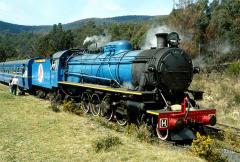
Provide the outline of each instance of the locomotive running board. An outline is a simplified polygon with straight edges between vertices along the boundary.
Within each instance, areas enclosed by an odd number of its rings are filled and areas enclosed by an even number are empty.
[[[93,84],[86,83],[82,83],[66,82],[59,82],[59,84],[68,85],[80,87],[92,89],[105,91],[119,93],[134,95],[136,95],[140,96],[144,94],[146,94],[146,92],[137,91],[133,91],[122,88],[114,88],[106,86]]]

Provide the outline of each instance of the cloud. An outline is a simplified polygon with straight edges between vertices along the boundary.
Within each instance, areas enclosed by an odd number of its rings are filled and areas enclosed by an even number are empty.
[[[122,10],[122,9],[119,4],[113,3],[108,3],[110,4],[106,4],[106,6],[104,6],[107,11],[112,11],[113,12]]]
[[[6,17],[10,12],[8,11],[12,11],[11,10],[10,6],[6,3],[2,1],[0,1],[0,15],[1,17],[0,18]]]
[[[97,13],[101,15],[104,14],[109,13],[109,11],[112,12],[118,11],[122,10],[122,6],[121,8],[120,3],[118,0],[88,0],[86,3],[87,6],[89,6],[89,8],[93,7],[95,11],[102,11]]]
[[[75,21],[86,18],[98,17],[100,18],[107,17],[111,17],[125,15],[155,15],[168,14],[172,7],[170,1],[166,1],[152,0],[150,4],[148,0],[141,0],[141,2],[138,0],[81,0],[21,0],[0,0],[0,19],[8,22],[26,25],[49,25],[60,22],[63,23],[67,23]]]
[[[0,2],[0,13],[3,13],[9,10],[9,6],[4,2]]]
[[[21,8],[18,8],[14,6],[12,6],[11,2],[5,1],[1,1],[0,4],[0,20],[4,21],[8,21],[14,23],[16,23],[16,20],[20,21],[23,20],[20,15],[21,15]],[[17,5],[16,5],[16,6],[20,7]]]
[[[87,0],[89,1],[84,1],[76,3],[75,2],[75,6],[79,6],[78,9],[73,9],[74,14],[71,14],[71,16],[69,16],[69,20],[66,22],[70,22],[75,21],[81,19],[97,17],[100,18],[108,17],[112,17],[122,15],[122,14],[124,11],[124,9],[121,4],[121,1],[117,0]],[[78,10],[78,12],[75,11]]]

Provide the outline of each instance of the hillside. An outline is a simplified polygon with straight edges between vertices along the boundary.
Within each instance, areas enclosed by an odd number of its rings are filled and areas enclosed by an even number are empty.
[[[171,147],[163,143],[155,144],[155,145],[137,141],[124,135],[124,133],[115,131],[104,127],[100,124],[88,117],[80,116],[62,112],[56,113],[48,109],[49,103],[48,101],[40,100],[31,96],[12,96],[8,91],[7,87],[0,85],[0,151],[0,161],[137,161],[187,161],[193,161],[198,162],[203,160],[192,155],[184,149],[176,147]],[[119,138],[122,144],[106,150],[95,152],[93,145],[99,139],[110,135]]]
[[[89,22],[94,22],[98,25],[116,23],[126,23],[133,22],[135,23],[148,21],[154,21],[155,19],[160,17],[164,18],[167,16],[150,16],[138,15],[140,16],[134,15],[131,15],[127,16],[122,16],[107,18],[89,18],[80,20],[65,24],[63,24],[63,28],[68,30],[71,29],[76,29],[81,27],[85,25]],[[8,31],[13,33],[28,32],[32,32],[36,33],[43,32],[48,32],[52,29],[52,25],[32,26],[21,25],[0,21],[0,31]]]
[[[44,32],[48,31],[52,28],[49,24],[49,26],[31,26],[21,25],[9,23],[1,21],[0,22],[0,31],[6,31],[12,33],[30,32]]]

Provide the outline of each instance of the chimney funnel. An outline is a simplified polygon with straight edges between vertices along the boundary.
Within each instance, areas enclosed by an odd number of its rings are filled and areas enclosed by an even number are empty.
[[[161,48],[168,47],[167,39],[168,35],[168,33],[158,33],[156,34],[157,42],[157,48]]]

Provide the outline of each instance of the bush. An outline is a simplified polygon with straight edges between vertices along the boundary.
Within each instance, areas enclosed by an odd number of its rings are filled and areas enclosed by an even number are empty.
[[[143,142],[151,142],[152,141],[150,127],[146,125],[141,125],[138,130],[137,133],[137,137],[136,135],[137,139],[138,139]]]
[[[233,103],[234,101],[237,105],[240,104],[240,94],[238,92],[234,92],[233,95]]]
[[[95,121],[101,125],[107,128],[114,130],[118,132],[121,132],[122,131],[122,127],[114,123],[110,122],[107,120],[101,117],[96,117],[98,118],[94,118]]]
[[[142,142],[150,142],[152,141],[150,127],[146,125],[142,125],[139,127],[138,127],[134,124],[129,124],[131,125],[127,125],[125,129],[125,135],[127,136],[131,136]]]
[[[64,101],[63,106],[63,111],[73,113],[77,115],[82,115],[83,113],[81,109],[75,104],[71,101]]]
[[[239,62],[235,62],[230,65],[226,70],[226,72],[228,75],[236,77],[240,75],[240,62],[238,61]]]
[[[126,136],[134,136],[138,130],[138,127],[134,124],[129,124],[131,125],[127,125],[124,132]]]
[[[51,105],[47,107],[54,112],[60,112],[61,110],[60,111],[60,106],[58,104],[51,102]]]
[[[212,139],[208,136],[201,136],[198,132],[197,134],[197,138],[194,140],[193,140],[191,148],[192,153],[211,162],[222,162],[227,161],[226,158],[222,157],[220,150],[217,148],[219,148],[214,140]]]
[[[108,135],[108,136],[101,138],[95,141],[94,141],[92,145],[95,151],[98,152],[102,150],[106,151],[115,146],[122,144],[122,142],[121,142],[119,137],[115,137],[115,136]]]

